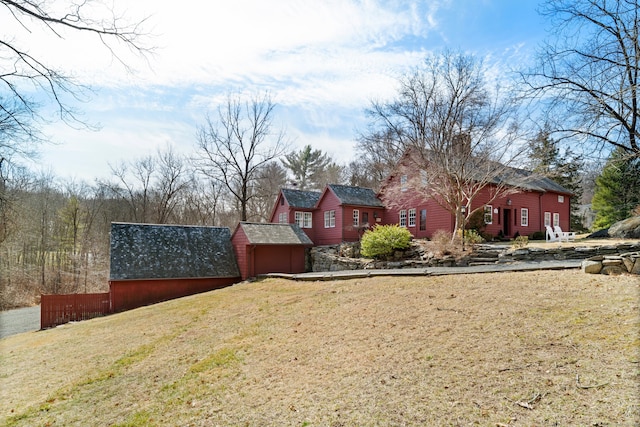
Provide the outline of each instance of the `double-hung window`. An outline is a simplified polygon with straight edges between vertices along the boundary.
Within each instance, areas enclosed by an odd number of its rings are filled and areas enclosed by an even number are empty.
[[[400,177],[401,191],[407,191],[407,183],[408,179],[407,175],[403,175]]]
[[[399,226],[404,227],[408,226],[407,225],[407,211],[405,210],[400,210],[399,215]]]
[[[551,226],[551,213],[549,212],[544,212],[544,226]]]
[[[303,224],[303,228],[312,228],[312,212],[304,212]]]
[[[487,224],[492,224],[493,220],[493,209],[491,205],[488,205],[484,206],[484,223]]]
[[[335,226],[335,210],[331,210],[329,211],[325,211],[324,214],[324,227],[327,228],[334,228]]]
[[[420,212],[420,224],[419,228],[421,231],[425,231],[426,229],[427,211],[426,209],[422,209]]]
[[[553,213],[553,225],[554,227],[558,226],[559,228],[560,222],[560,217],[559,213]]]
[[[416,209],[414,208],[408,210],[408,226],[411,227],[415,227],[416,225]]]
[[[303,228],[304,225],[303,212],[296,211],[295,214],[295,224],[299,226],[301,228]]]
[[[284,223],[285,225],[288,221],[287,220],[287,213],[285,212],[281,212],[283,213],[279,213],[278,220],[279,223]]]
[[[360,218],[359,211],[358,209],[354,209],[353,212],[353,225],[354,227],[358,227],[360,222]]]
[[[520,213],[520,220],[521,218],[520,225],[523,226],[528,226],[528,208],[521,208]]]

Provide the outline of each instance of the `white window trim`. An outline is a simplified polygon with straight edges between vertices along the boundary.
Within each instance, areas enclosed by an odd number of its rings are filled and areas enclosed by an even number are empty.
[[[399,215],[399,226],[402,227],[406,227],[407,223],[407,211],[405,210],[400,210]]]
[[[525,227],[529,227],[528,226],[529,211],[528,208],[521,208],[520,217],[521,215],[521,226]]]
[[[295,211],[295,224],[299,226],[301,228],[303,228],[304,222],[303,216],[303,212],[299,211]]]
[[[492,205],[485,205],[483,215],[483,219],[485,223],[485,224],[489,225],[493,224],[493,209]],[[489,221],[487,221],[487,218],[489,218]]]
[[[401,191],[407,191],[407,183],[408,179],[407,175],[402,175],[400,178]]]
[[[416,209],[414,208],[408,210],[408,226],[411,227],[415,227],[416,225]]]
[[[564,203],[564,196],[562,195],[558,195],[558,202],[560,203]]]
[[[324,211],[324,224],[325,228],[335,228],[335,210]]]
[[[278,218],[278,222],[282,224],[286,224],[288,222],[287,219],[287,213],[285,212],[280,212]]]
[[[360,217],[359,210],[354,208],[352,218],[353,216],[353,225],[354,227],[358,227],[360,223]]]
[[[312,212],[304,212],[303,224],[304,224],[303,228],[312,228]]]
[[[551,213],[549,212],[544,212],[544,226],[551,226]]]
[[[558,226],[559,228],[560,222],[560,214],[558,213],[553,213],[553,225],[554,227]]]

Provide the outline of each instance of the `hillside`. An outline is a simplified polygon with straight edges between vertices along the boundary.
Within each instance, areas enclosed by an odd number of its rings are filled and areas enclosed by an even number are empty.
[[[244,283],[229,288],[44,331],[13,336],[0,341],[0,426],[54,425],[155,426],[175,425],[310,426],[423,425],[639,425],[640,350],[639,285],[636,277],[585,275],[576,270],[435,277],[385,278],[301,283],[279,280]]]

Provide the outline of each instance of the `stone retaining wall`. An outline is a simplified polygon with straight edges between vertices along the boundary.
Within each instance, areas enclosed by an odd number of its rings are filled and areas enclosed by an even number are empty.
[[[618,255],[603,255],[591,257],[582,262],[582,269],[585,273],[596,274],[604,274],[613,275],[627,273],[640,275],[640,252],[631,252]]]
[[[606,257],[610,257],[606,264],[619,259],[614,257],[623,254],[640,252],[640,242],[613,245],[541,248],[529,247],[514,249],[509,245],[477,245],[468,256],[460,258],[449,256],[434,258],[420,250],[419,244],[406,251],[398,251],[391,261],[382,261],[360,258],[358,244],[349,243],[336,246],[322,246],[312,248],[310,252],[311,265],[314,272],[355,270],[366,269],[390,269],[464,266],[519,262],[534,262],[560,260],[584,260],[593,258],[603,262]],[[604,271],[615,271],[612,268]]]

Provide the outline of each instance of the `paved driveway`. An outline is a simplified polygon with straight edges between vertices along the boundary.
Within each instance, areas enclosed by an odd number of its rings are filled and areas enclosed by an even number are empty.
[[[0,312],[0,339],[8,336],[31,331],[36,331],[40,329],[40,305],[37,306],[17,309]]]

